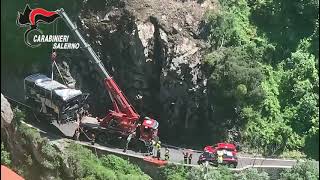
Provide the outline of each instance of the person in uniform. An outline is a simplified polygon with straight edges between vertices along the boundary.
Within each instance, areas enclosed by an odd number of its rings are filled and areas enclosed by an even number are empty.
[[[165,160],[168,161],[169,159],[169,157],[170,153],[168,148],[166,146],[165,151]]]
[[[223,162],[223,152],[221,151],[217,151],[217,158],[218,164],[222,164]]]
[[[123,152],[126,152],[128,148],[130,142],[132,138],[135,134],[135,132],[131,133],[130,133],[127,138],[126,144],[124,149]]]
[[[80,134],[80,130],[78,129],[76,129],[75,134],[75,140],[78,141],[79,141]]]
[[[161,153],[160,149],[161,151],[161,143],[159,140],[156,144],[157,155],[157,159],[160,160]]]
[[[95,143],[95,134],[93,132],[91,135],[91,145],[94,145]]]
[[[155,144],[155,142],[153,139],[150,143],[149,141],[148,148],[148,155],[151,156],[153,155],[154,148]]]
[[[152,140],[152,153],[151,153],[154,157],[156,154],[156,141],[154,140]]]
[[[188,156],[188,152],[183,152],[184,158],[184,164],[187,164]]]
[[[192,158],[192,153],[190,153],[188,158],[189,162],[189,164],[191,164]]]

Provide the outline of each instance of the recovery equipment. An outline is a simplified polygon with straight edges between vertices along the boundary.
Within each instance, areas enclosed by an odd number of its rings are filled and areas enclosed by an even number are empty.
[[[136,135],[133,139],[140,144],[142,144],[144,148],[152,146],[152,140],[157,139],[158,129],[159,123],[155,120],[147,117],[141,118],[140,116],[129,102],[126,97],[112,77],[109,75],[100,59],[89,44],[85,40],[82,36],[74,23],[70,19],[63,8],[56,11],[64,21],[71,30],[73,34],[78,40],[80,43],[80,45],[86,54],[94,64],[96,69],[99,73],[103,79],[104,85],[108,92],[110,97],[113,104],[113,110],[110,110],[104,118],[98,119],[91,117],[85,116],[81,121],[80,126],[90,132],[94,132],[96,136],[98,141],[103,142],[117,138],[121,137],[123,138],[136,131]]]

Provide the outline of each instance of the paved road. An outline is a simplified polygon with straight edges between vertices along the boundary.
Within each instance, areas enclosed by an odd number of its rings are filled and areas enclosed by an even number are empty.
[[[241,156],[237,158],[239,159],[237,168],[245,168],[251,166],[274,166],[288,168],[292,166],[296,163],[296,160],[274,159],[263,158],[245,157],[241,157]],[[36,126],[38,130],[42,132],[42,134],[48,138],[53,141],[65,139],[65,138],[61,136],[61,135],[57,129],[54,130],[55,127],[51,126],[44,126],[38,123],[34,122],[28,122],[28,125],[34,127]],[[141,153],[135,152],[129,149],[126,153],[122,153],[123,149],[119,147],[108,147],[100,145],[96,142],[95,147],[103,150],[114,152],[120,154],[126,154],[129,156],[133,156],[141,158],[146,157]],[[183,149],[169,148],[170,152],[170,159],[169,161],[173,163],[183,163],[183,155],[182,151],[187,151]],[[198,160],[201,153],[202,152],[196,151],[194,151],[193,154],[192,165],[196,165]],[[164,154],[165,150],[164,148],[165,147],[161,148],[161,157],[164,158]],[[89,145],[89,142],[83,141],[79,142],[78,143],[85,145]]]
[[[254,165],[255,166],[280,166],[289,167],[293,166],[296,162],[296,160],[275,159],[260,158],[246,157],[238,157],[239,159],[237,168],[242,168]],[[170,162],[179,163],[183,163],[183,150],[181,149],[177,149],[169,148],[170,152]],[[94,145],[98,148],[105,149],[109,151],[112,151],[117,152],[122,154],[123,149],[119,148],[113,148],[102,146],[98,144]],[[198,160],[201,153],[199,152],[194,152],[193,154],[193,158],[191,163],[194,165],[197,165],[197,160]],[[145,156],[141,153],[135,152],[131,150],[129,150],[125,153],[129,155],[134,155],[139,157],[143,157]],[[164,155],[165,149],[161,147],[161,158],[164,159]],[[81,143],[89,144],[90,143],[86,142],[82,141]]]

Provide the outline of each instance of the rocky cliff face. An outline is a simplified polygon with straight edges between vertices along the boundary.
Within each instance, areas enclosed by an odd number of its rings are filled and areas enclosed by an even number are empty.
[[[6,147],[6,148],[10,153],[10,158],[12,161],[12,165],[17,172],[27,179],[41,180],[56,179],[59,177],[65,179],[73,179],[67,162],[64,162],[62,156],[63,152],[59,150],[58,146],[53,146],[49,144],[49,140],[41,137],[39,133],[35,130],[24,124],[19,123],[19,119],[24,118],[20,111],[16,111],[13,113],[11,106],[5,97],[1,93],[1,141]]]
[[[150,0],[110,1],[83,1],[83,7],[77,21],[82,33],[101,58],[105,66],[128,97],[130,101],[140,113],[158,119],[161,123],[160,128],[163,135],[167,135],[170,130],[177,128],[190,133],[191,129],[199,127],[201,119],[206,119],[206,96],[205,91],[206,79],[201,72],[201,63],[206,45],[202,37],[203,25],[203,17],[206,10],[215,8],[216,4],[212,1],[186,1],[162,0],[154,1]],[[61,59],[67,62],[70,74],[66,78],[71,77],[70,82],[76,82],[76,86],[91,93],[91,100],[92,108],[99,114],[104,114],[110,102],[101,79],[92,64],[88,64],[88,58],[80,53],[74,52]],[[182,131],[170,134],[174,136],[182,135]],[[142,101],[135,98],[138,94],[143,96]]]

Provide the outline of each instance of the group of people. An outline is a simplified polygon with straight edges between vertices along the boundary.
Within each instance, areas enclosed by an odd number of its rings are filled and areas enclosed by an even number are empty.
[[[85,107],[80,109],[78,113],[76,113],[76,117],[77,121],[78,122],[80,123],[83,117],[86,116],[93,116],[89,113],[88,109],[89,107],[90,106],[86,104]],[[75,132],[74,137],[75,140],[78,141],[79,141],[79,136],[80,138],[81,131],[80,127],[78,127]],[[94,145],[95,141],[95,135],[96,134],[92,133],[90,139],[92,145]]]
[[[161,141],[157,139],[156,140],[152,140],[152,142],[150,143],[152,143],[149,147],[148,151],[148,155],[150,155],[157,158],[159,161],[161,158]],[[134,132],[128,135],[127,140],[125,146],[123,150],[123,152],[126,152],[128,148],[128,146],[131,140],[135,135],[136,133]],[[166,146],[165,151],[164,158],[165,160],[169,160],[170,152],[169,154],[169,150]]]
[[[155,157],[159,160],[161,156],[161,141],[157,139],[158,140],[152,140],[152,143],[150,147],[151,148],[151,152],[149,149],[149,153],[151,153],[148,155],[151,155]]]
[[[184,164],[191,164],[192,160],[192,154],[193,153],[183,152],[184,158]]]
[[[149,155],[151,155],[154,157],[156,157],[159,161],[161,158],[161,141],[157,140],[157,141],[152,140],[152,150],[151,150]],[[192,162],[192,153],[187,152],[183,152],[184,160],[184,164],[191,164]],[[123,152],[126,152],[128,148],[128,146],[133,136],[135,136],[135,132],[132,133],[128,135],[126,144],[124,148]],[[170,157],[170,152],[168,148],[166,147],[165,148],[164,160],[167,161],[168,161]],[[78,130],[77,128],[75,135],[76,140],[79,140],[80,132],[79,128]],[[93,146],[95,142],[95,136],[93,132],[91,135],[91,141],[90,141]],[[152,155],[157,155],[155,156]]]
[[[159,161],[161,157],[161,141],[157,140],[157,141],[152,140],[152,146],[153,150],[151,154],[151,155],[156,154],[156,157]],[[170,153],[168,148],[166,147],[165,149],[164,160],[168,161],[170,157]],[[154,150],[155,152],[155,153],[153,152]]]

